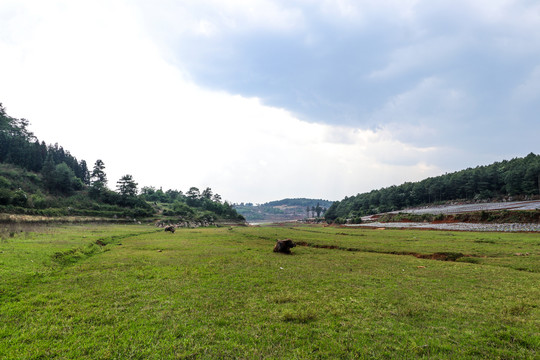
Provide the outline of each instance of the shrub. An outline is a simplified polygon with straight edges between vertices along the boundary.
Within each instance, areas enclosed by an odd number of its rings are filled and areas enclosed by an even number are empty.
[[[177,215],[187,219],[192,219],[194,215],[194,210],[189,206],[185,203],[178,201],[176,201],[173,205],[173,211],[174,215]]]
[[[351,218],[350,223],[353,224],[361,224],[362,222],[362,220],[360,216],[356,216],[356,217]]]
[[[215,221],[216,219],[215,214],[211,212],[207,211],[203,211],[203,212],[198,213],[195,219],[196,221],[203,222],[211,223]]]
[[[0,205],[9,205],[11,202],[12,193],[8,189],[2,188],[0,188]]]
[[[38,193],[31,195],[30,199],[32,203],[34,208],[40,209],[44,209],[48,207],[48,203],[46,198],[43,194],[39,193]]]
[[[23,190],[19,189],[14,192],[11,202],[13,205],[18,206],[24,207],[27,206],[28,198],[27,194],[23,191]]]
[[[6,178],[2,176],[0,176],[0,188],[4,188],[8,189],[12,187],[12,183]]]

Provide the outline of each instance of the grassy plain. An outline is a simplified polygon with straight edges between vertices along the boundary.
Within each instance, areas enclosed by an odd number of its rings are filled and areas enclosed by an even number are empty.
[[[540,344],[540,234],[454,232],[306,227],[250,227],[186,229],[170,234],[145,225],[67,225],[26,229],[22,228],[3,233],[0,242],[0,359],[213,359],[217,358],[272,359],[362,358],[371,359],[421,358],[438,359],[539,359]],[[272,253],[272,248],[277,238],[288,238],[306,245],[294,248],[291,256]],[[415,256],[436,253],[462,254],[456,261],[438,261]]]

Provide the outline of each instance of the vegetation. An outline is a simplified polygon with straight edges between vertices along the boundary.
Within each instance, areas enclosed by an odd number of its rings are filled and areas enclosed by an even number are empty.
[[[61,177],[65,170],[63,169],[55,173],[56,167],[62,164],[71,170],[72,174],[82,182],[88,184],[88,172],[86,162],[83,160],[79,161],[67,151],[57,144],[47,146],[45,142],[41,142],[28,130],[29,121],[25,119],[19,119],[13,118],[6,114],[5,109],[0,102],[0,163],[7,163],[15,165],[29,171],[36,172],[44,171],[45,179],[52,189],[56,187],[62,180],[55,177],[57,176]],[[72,189],[68,189],[59,188],[60,191],[68,191]]]
[[[143,218],[164,214],[169,216],[166,220],[173,222],[178,220],[210,223],[220,220],[244,221],[243,217],[236,212],[228,202],[221,203],[221,197],[208,188],[200,195],[197,188],[191,188],[185,197],[181,191],[169,190],[164,193],[147,186],[139,195],[138,186],[132,175],[126,174],[116,182],[116,191],[109,190],[104,160],[98,159],[90,173],[84,160],[79,161],[57,144],[48,146],[38,140],[28,129],[29,121],[13,118],[6,114],[4,107],[0,103],[0,213],[8,213],[49,216],[84,216],[118,218]],[[158,206],[157,201],[166,203]]]
[[[341,201],[333,203],[326,213],[325,217],[327,221],[342,221],[353,218],[357,219],[361,216],[399,210],[405,208],[436,202],[442,202],[459,200],[478,201],[509,197],[521,198],[538,196],[540,189],[540,155],[530,154],[523,158],[517,158],[507,161],[497,162],[487,166],[480,166],[432,178],[428,178],[419,182],[408,182],[398,186],[393,186],[346,198]]]
[[[354,359],[426,358],[441,359],[536,359],[540,350],[539,322],[540,316],[540,273],[537,234],[380,230],[322,227],[252,227],[181,229],[173,235],[144,226],[107,226],[85,225],[25,229],[14,226],[0,236],[0,359],[199,359],[234,358],[250,359],[313,358]],[[291,256],[272,253],[275,240],[289,238],[304,245],[295,247]],[[450,254],[445,262],[426,257],[438,253]]]

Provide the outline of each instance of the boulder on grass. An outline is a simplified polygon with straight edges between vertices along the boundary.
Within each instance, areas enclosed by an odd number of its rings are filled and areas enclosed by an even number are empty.
[[[276,244],[274,247],[273,251],[276,252],[287,254],[291,254],[291,250],[289,250],[297,245],[291,240],[289,239],[285,239],[283,240],[277,240]]]

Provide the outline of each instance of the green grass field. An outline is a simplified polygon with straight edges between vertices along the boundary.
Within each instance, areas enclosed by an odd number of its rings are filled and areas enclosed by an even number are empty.
[[[4,231],[0,240],[0,359],[363,359],[540,359],[540,234],[490,233],[302,227],[263,227],[203,228],[166,233],[150,226],[68,225]],[[274,241],[288,237],[307,246],[296,246],[291,256],[272,253]],[[456,261],[440,261],[424,258],[436,253],[455,254]]]

